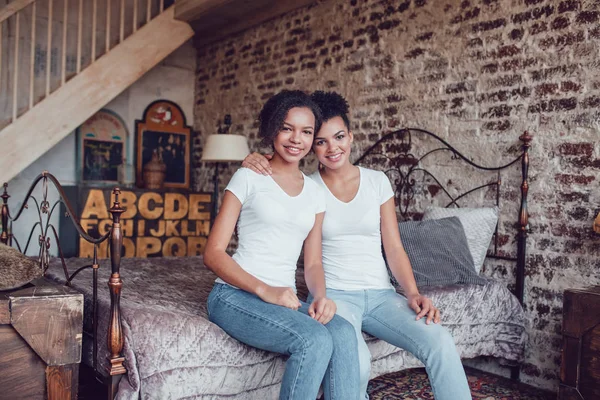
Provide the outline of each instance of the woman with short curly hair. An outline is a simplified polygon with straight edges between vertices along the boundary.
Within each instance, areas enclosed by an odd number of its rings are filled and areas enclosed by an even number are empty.
[[[315,131],[320,127],[320,110],[308,95],[299,91],[283,91],[268,100],[261,111],[259,134],[275,150],[271,161],[273,176],[258,175],[245,168],[238,169],[228,184],[219,213],[210,232],[204,255],[204,264],[219,276],[209,297],[207,306],[209,319],[239,341],[261,349],[289,355],[281,385],[279,399],[315,400],[322,380],[326,400],[357,400],[359,378],[357,344],[353,327],[343,318],[335,315],[337,305],[327,297],[321,255],[321,230],[325,206],[324,191],[299,170],[299,161],[310,151]],[[309,305],[296,297],[295,285],[296,263],[304,247],[305,280],[314,298]],[[231,258],[225,251],[237,223],[239,246]]]

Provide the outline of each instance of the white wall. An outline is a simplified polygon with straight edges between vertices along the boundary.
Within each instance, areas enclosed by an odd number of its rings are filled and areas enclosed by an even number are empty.
[[[125,121],[129,131],[128,160],[133,161],[134,132],[135,120],[143,118],[143,113],[148,104],[159,99],[171,100],[182,108],[188,125],[193,125],[194,92],[196,52],[191,39],[112,101],[104,107],[116,113]],[[76,136],[73,132],[35,162],[9,182],[8,191],[10,196],[9,205],[12,214],[16,214],[34,178],[44,170],[48,170],[65,186],[77,184],[76,169]],[[14,235],[20,243],[24,245],[31,229],[38,218],[34,202],[30,202],[29,207],[14,227]],[[32,240],[34,246],[28,250],[28,254],[37,255],[38,232]],[[59,197],[55,190],[49,189],[49,200],[51,207]],[[51,220],[58,230],[58,207]],[[40,185],[35,191],[39,200],[42,194]],[[56,246],[51,244],[51,254],[56,256]],[[52,244],[55,238],[51,237]]]

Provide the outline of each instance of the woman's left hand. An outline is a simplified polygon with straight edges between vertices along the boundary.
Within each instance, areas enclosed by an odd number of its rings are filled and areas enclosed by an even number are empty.
[[[419,294],[408,297],[408,302],[410,307],[417,313],[416,320],[418,320],[427,315],[426,324],[428,324],[432,321],[436,324],[440,322],[440,311],[435,307],[430,299]]]
[[[323,324],[327,324],[334,316],[336,312],[337,307],[334,301],[325,297],[315,298],[312,303],[309,307],[308,313],[310,317]]]

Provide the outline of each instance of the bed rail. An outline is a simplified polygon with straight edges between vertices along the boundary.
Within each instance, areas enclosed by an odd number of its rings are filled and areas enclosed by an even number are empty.
[[[109,376],[109,398],[113,398],[120,378],[127,372],[124,366],[124,359],[122,352],[124,343],[122,329],[120,303],[121,290],[123,285],[120,275],[120,266],[123,236],[120,220],[121,215],[124,211],[119,202],[120,189],[116,187],[113,191],[115,199],[110,210],[114,222],[105,235],[98,237],[89,236],[80,224],[76,214],[61,185],[55,177],[46,170],[34,179],[16,215],[12,217],[8,204],[9,195],[7,182],[3,184],[2,205],[0,212],[0,217],[2,224],[0,232],[0,242],[10,246],[14,245],[23,253],[27,253],[32,238],[35,232],[39,230],[38,240],[39,246],[38,258],[40,267],[44,275],[48,269],[50,258],[51,236],[55,241],[65,277],[65,285],[69,286],[74,278],[83,270],[89,268],[93,269],[92,327],[93,333],[93,367],[97,376]],[[109,364],[107,371],[100,371],[97,362],[98,342],[97,344],[98,320],[97,295],[98,273],[99,264],[97,256],[98,245],[110,239],[111,273],[108,283],[110,294],[110,316],[107,335],[108,360]],[[94,253],[91,264],[78,269],[72,273],[69,272],[60,244],[57,231],[51,221],[52,213],[61,202],[63,204],[69,217],[80,237],[94,245]],[[13,234],[13,224],[17,223],[24,210],[29,208],[30,200],[35,204],[38,219],[29,232],[27,243],[23,248]],[[48,196],[49,182],[53,185],[58,193],[58,199],[51,207]],[[33,195],[34,189],[41,183],[41,202]]]

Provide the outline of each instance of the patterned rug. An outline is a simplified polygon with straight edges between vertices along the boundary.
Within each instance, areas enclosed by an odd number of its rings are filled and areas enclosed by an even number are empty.
[[[392,373],[370,380],[368,389],[370,400],[430,400],[434,399],[428,379],[424,368],[419,368]],[[543,391],[521,383],[514,382],[509,379],[493,375],[467,367],[465,369],[472,394],[474,400],[548,400],[556,398],[556,394]]]

